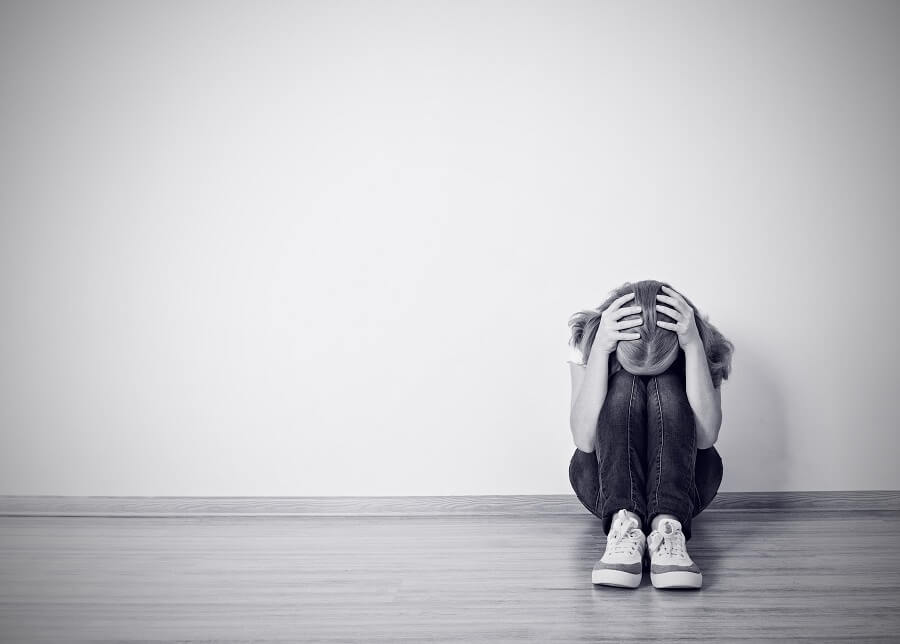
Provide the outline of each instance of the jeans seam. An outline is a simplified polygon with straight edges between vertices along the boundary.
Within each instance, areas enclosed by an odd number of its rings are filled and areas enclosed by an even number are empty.
[[[697,440],[696,429],[696,420],[691,416],[694,431],[692,433],[691,453],[692,455],[692,466],[688,470],[688,474],[690,478],[690,482],[696,488],[695,480],[696,478],[696,444]],[[690,514],[693,515],[693,510]],[[696,511],[696,508],[692,509]]]
[[[631,511],[636,512],[636,506],[634,500],[634,488],[631,459],[630,434],[630,419],[632,406],[634,395],[635,384],[637,376],[633,375],[631,391],[629,402],[629,406],[626,423],[627,443],[627,457],[629,472],[630,487],[629,487],[631,503]]]
[[[600,448],[599,443],[599,436],[596,437],[598,461],[598,490],[595,501],[595,508],[599,513],[601,510],[601,501],[603,494],[603,485],[602,481],[603,471],[603,452]]]
[[[659,463],[657,476],[656,503],[657,509],[659,506],[659,492],[661,484],[662,456],[664,445],[664,424],[661,400],[658,385],[658,379],[654,377],[654,383],[655,387],[659,412],[660,436],[660,441],[658,449],[658,461]]]

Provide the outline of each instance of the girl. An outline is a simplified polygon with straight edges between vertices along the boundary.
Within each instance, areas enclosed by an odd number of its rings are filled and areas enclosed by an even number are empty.
[[[569,320],[571,349],[583,359],[569,362],[572,382],[570,425],[576,448],[569,467],[570,481],[579,500],[600,519],[607,538],[605,553],[592,570],[592,583],[633,588],[639,587],[648,554],[651,583],[658,588],[700,588],[703,574],[687,553],[686,543],[691,537],[691,520],[710,504],[722,481],[723,463],[715,447],[722,418],[720,383],[730,375],[733,346],[687,299],[664,282],[646,280],[617,287],[600,307],[575,313]]]

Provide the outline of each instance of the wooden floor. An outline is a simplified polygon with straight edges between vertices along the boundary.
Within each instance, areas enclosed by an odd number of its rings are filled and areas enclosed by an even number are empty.
[[[602,555],[605,538],[598,519],[589,514],[381,516],[319,516],[94,517],[0,516],[0,641],[152,640],[157,641],[514,641],[552,642],[645,639],[726,641],[731,639],[900,640],[900,512],[890,510],[801,512],[709,510],[695,520],[690,552],[703,571],[704,585],[700,591],[662,591],[651,587],[648,576],[636,591],[591,585],[591,565]]]

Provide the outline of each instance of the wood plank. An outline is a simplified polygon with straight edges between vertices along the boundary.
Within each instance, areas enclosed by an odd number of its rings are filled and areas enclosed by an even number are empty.
[[[0,639],[10,642],[152,640],[156,641],[477,642],[621,641],[628,638],[718,642],[740,640],[895,641],[900,633],[900,550],[896,546],[900,512],[805,512],[721,510],[696,517],[689,549],[705,575],[700,591],[660,591],[651,586],[648,577],[636,591],[591,585],[590,572],[606,541],[598,519],[583,509],[580,515],[289,516],[130,517],[0,517]]]
[[[378,515],[426,516],[437,515],[550,515],[565,514],[580,515],[586,510],[573,494],[555,495],[408,496],[226,497],[0,496],[0,516],[122,516],[143,517],[166,516],[355,516]],[[704,512],[724,509],[812,511],[878,510],[900,511],[900,491],[886,490],[857,491],[753,492],[720,492]]]

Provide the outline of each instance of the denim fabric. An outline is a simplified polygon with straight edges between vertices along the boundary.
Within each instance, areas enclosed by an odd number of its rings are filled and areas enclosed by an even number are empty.
[[[673,514],[681,522],[686,541],[691,538],[691,519],[705,509],[715,496],[721,483],[723,472],[722,460],[714,446],[707,449],[697,449],[694,415],[686,394],[683,357],[663,373],[653,376],[636,376],[621,368],[609,376],[607,396],[598,418],[595,451],[589,453],[576,449],[569,466],[570,481],[579,500],[603,522],[603,529],[608,534],[614,513],[622,507],[634,512],[642,518],[644,532],[649,533],[650,522],[657,513]]]

